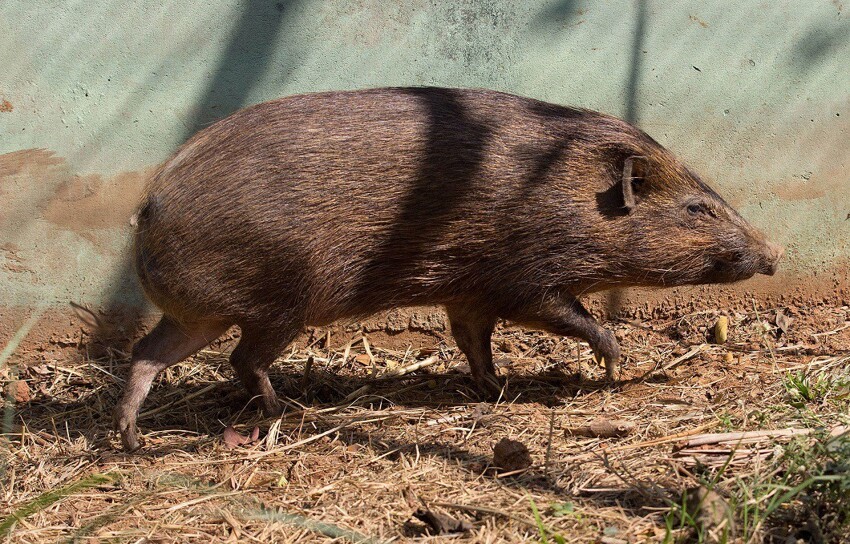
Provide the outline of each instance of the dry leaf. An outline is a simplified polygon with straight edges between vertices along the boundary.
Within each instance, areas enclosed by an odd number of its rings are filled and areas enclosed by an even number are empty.
[[[44,376],[50,374],[51,372],[45,363],[38,365],[34,365],[27,368],[32,373]]]
[[[597,419],[586,426],[566,429],[566,433],[570,435],[574,435],[606,438],[626,436],[634,431],[635,427],[635,423],[624,420],[617,420]]]
[[[792,317],[786,315],[780,308],[776,313],[775,323],[778,329],[778,335],[781,335],[783,333],[787,333],[790,327],[793,323],[795,319]]]
[[[71,301],[70,304],[78,318],[85,324],[91,328],[102,331],[106,328],[103,321],[90,309],[87,306]]]
[[[685,500],[687,512],[700,528],[700,532],[707,543],[731,542],[734,538],[734,516],[727,502],[717,493],[702,486],[686,490]]]
[[[226,446],[230,449],[243,445],[252,443],[258,441],[259,437],[259,427],[254,427],[250,437],[242,435],[235,430],[232,426],[227,426],[223,432],[222,438]]]

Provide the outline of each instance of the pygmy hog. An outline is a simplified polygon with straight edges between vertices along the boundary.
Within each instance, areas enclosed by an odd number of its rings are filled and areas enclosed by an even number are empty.
[[[241,340],[229,359],[243,384],[269,415],[282,411],[267,374],[268,367],[305,325],[319,326],[400,306],[438,304],[446,308],[454,338],[468,360],[477,386],[488,394],[501,390],[492,361],[490,337],[498,318],[586,340],[611,376],[621,355],[614,335],[599,325],[577,299],[580,295],[614,287],[655,286],[731,282],[775,271],[783,249],[771,243],[667,150],[634,126],[608,115],[490,91],[431,88],[394,88],[291,96],[246,108],[199,132],[159,169],[148,186],[136,216],[135,263],[144,291],[165,314],[155,328],[134,347],[130,375],[114,418],[126,449],[137,449],[136,416],[157,373],[201,349],[235,323],[241,328]]]

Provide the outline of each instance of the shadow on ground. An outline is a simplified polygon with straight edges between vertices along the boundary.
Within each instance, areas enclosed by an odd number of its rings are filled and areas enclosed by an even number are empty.
[[[187,433],[178,440],[146,446],[135,455],[161,457],[177,452],[197,452],[209,448],[211,442],[219,440],[225,425],[257,425],[266,430],[273,421],[262,417],[234,376],[227,360],[219,354],[210,356],[202,354],[183,364],[164,371],[144,405],[139,422],[140,428],[148,437],[179,430]],[[454,370],[444,373],[426,371],[401,377],[377,381],[369,377],[348,375],[321,369],[312,369],[308,381],[304,379],[303,365],[279,365],[272,369],[271,378],[279,397],[286,401],[289,413],[308,408],[315,410],[352,405],[362,408],[379,417],[384,412],[390,416],[407,409],[429,409],[436,415],[457,407],[470,406],[488,415],[492,403],[482,402],[470,375]],[[63,439],[73,442],[82,436],[93,446],[90,453],[97,455],[123,455],[116,440],[111,435],[111,411],[120,396],[122,384],[108,375],[123,376],[129,361],[109,359],[77,367],[72,378],[74,398],[53,398],[43,390],[29,403],[19,406],[14,419],[25,424],[30,435]],[[507,401],[514,407],[546,408],[561,405],[567,400],[605,391],[616,391],[630,384],[666,382],[665,376],[642,377],[614,382],[587,379],[556,369],[537,373],[507,372]],[[365,432],[352,427],[339,429],[337,437],[345,443],[368,446],[380,456],[394,459],[403,454],[441,457],[474,476],[497,479],[490,457],[472,452],[461,445],[437,441],[403,440],[380,431]],[[536,469],[524,474],[501,480],[501,484],[519,489],[565,493],[555,479]],[[301,440],[334,428],[339,422],[314,421],[297,431]],[[367,397],[346,400],[349,395],[367,386],[373,386]],[[489,414],[491,423],[508,416]],[[394,425],[419,425],[398,420]],[[168,374],[178,368],[181,376]],[[619,500],[614,496],[603,500]]]

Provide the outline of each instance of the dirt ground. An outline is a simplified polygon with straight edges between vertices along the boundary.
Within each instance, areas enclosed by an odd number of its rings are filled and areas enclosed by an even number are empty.
[[[320,329],[302,337],[274,366],[272,381],[288,408],[280,419],[262,419],[236,382],[227,360],[238,329],[187,361],[160,374],[138,420],[145,445],[136,454],[124,454],[109,427],[129,358],[125,350],[101,346],[85,327],[22,353],[0,370],[6,402],[0,487],[0,537],[16,543],[66,542],[604,542],[850,542],[850,439],[840,434],[850,422],[850,308],[839,304],[790,304],[779,307],[741,300],[722,308],[639,311],[607,324],[621,340],[625,359],[619,381],[609,384],[585,344],[548,334],[500,326],[493,338],[494,354],[507,387],[499,402],[480,402],[464,361],[446,331],[387,333]],[[777,431],[757,438],[705,435],[759,430]],[[719,344],[716,332],[719,317],[728,316],[728,340]],[[505,438],[508,452],[494,460],[494,446]]]

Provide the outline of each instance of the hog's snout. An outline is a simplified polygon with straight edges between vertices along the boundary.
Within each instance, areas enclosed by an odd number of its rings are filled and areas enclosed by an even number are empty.
[[[770,276],[774,275],[778,268],[778,264],[784,254],[785,251],[783,247],[777,244],[768,241],[764,245],[762,263],[758,272]]]
[[[774,275],[778,268],[778,264],[784,253],[784,248],[767,240],[760,234],[749,238],[747,245],[739,249],[732,249],[714,255],[710,260],[710,270],[706,276],[705,281],[709,283],[722,283],[739,281],[750,278],[756,274]]]

